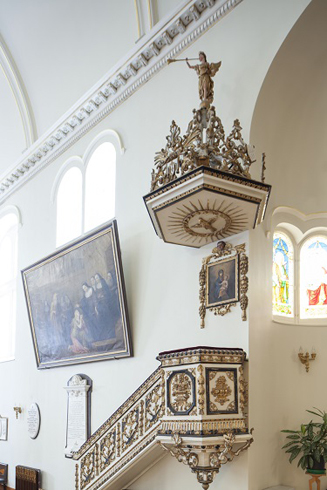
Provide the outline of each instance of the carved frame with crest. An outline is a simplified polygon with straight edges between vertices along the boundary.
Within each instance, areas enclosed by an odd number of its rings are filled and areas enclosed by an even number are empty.
[[[248,299],[247,295],[248,287],[248,279],[247,275],[248,269],[248,258],[245,252],[245,244],[242,244],[234,246],[231,244],[220,240],[209,256],[203,258],[201,270],[199,276],[200,291],[199,292],[200,304],[199,313],[201,321],[200,327],[205,328],[205,318],[207,309],[214,312],[215,315],[223,316],[231,311],[231,307],[236,305],[239,301],[242,312],[242,320],[246,321],[247,317],[246,312],[248,304]],[[232,295],[225,291],[223,295],[217,297],[215,302],[212,296],[212,279],[209,274],[220,266],[219,271],[224,269],[228,265],[233,275],[234,286]]]

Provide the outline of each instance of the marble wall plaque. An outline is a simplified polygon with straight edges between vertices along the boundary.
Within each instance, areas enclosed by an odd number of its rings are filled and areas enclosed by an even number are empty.
[[[36,403],[32,403],[30,407],[28,408],[27,413],[27,427],[30,438],[35,439],[36,439],[39,433],[40,427],[40,411],[38,406]]]
[[[68,394],[67,409],[66,443],[65,452],[66,457],[72,457],[72,453],[78,450],[88,437],[89,413],[88,392],[92,384],[88,384],[89,379],[85,379],[80,375],[75,375],[68,381],[68,384],[65,388]]]
[[[6,441],[7,440],[8,422],[8,418],[0,416],[0,440]]]

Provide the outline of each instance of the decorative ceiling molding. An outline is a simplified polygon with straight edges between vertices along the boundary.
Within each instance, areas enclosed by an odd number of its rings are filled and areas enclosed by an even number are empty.
[[[0,65],[10,86],[18,108],[21,118],[25,137],[26,147],[27,149],[37,140],[35,121],[33,111],[29,101],[26,89],[18,69],[10,52],[3,39],[0,34]]]
[[[149,34],[143,37],[125,60],[117,65],[104,77],[46,133],[29,149],[29,154],[22,156],[7,175],[0,177],[0,203],[4,202],[11,194],[24,184],[44,167],[52,162],[90,130],[111,113],[115,108],[126,100],[165,66],[169,58],[173,58],[195,41],[216,23],[239,4],[243,0],[192,0],[184,3],[184,7],[174,14],[168,22],[166,18],[156,25]]]

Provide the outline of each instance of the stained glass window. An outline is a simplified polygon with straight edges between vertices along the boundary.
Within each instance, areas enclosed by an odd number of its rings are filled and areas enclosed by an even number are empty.
[[[284,233],[279,232],[275,232],[273,239],[273,310],[273,315],[280,315],[288,317],[294,317],[294,254],[292,242]]]
[[[307,240],[303,245],[301,249],[300,260],[300,318],[327,318],[327,238],[320,236],[316,236]]]

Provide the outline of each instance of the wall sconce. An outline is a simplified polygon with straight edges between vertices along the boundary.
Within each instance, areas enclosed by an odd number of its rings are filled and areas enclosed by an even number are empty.
[[[303,347],[300,347],[298,355],[299,358],[301,363],[305,365],[306,372],[309,372],[310,362],[316,359],[316,352],[314,348],[312,348],[311,355],[307,351],[304,355],[302,348]]]
[[[21,414],[22,412],[22,408],[17,406],[12,408],[14,409],[14,410],[16,414],[16,419],[18,419],[18,414]]]

